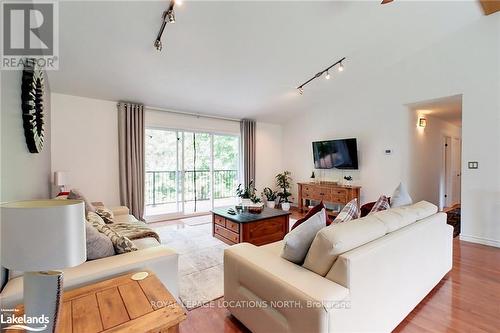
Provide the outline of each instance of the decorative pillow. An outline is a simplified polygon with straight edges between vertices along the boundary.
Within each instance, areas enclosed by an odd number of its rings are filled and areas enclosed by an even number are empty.
[[[333,222],[328,218],[328,214],[326,214],[326,208],[323,203],[322,200],[319,204],[310,209],[304,217],[296,221],[294,225],[292,226],[291,230],[295,229],[297,227],[301,224],[306,221],[319,212],[323,209],[325,209],[325,218],[326,226],[330,225]]]
[[[97,228],[98,225],[105,225],[105,222],[97,213],[93,212],[89,212],[87,215],[87,220],[93,227]]]
[[[114,223],[115,221],[113,212],[108,208],[104,207],[96,207],[95,213],[99,215],[104,221],[107,224]]]
[[[360,210],[358,206],[358,202],[356,197],[356,199],[351,200],[341,211],[337,216],[333,222],[333,224],[336,224],[345,222],[356,219],[360,217]]]
[[[115,255],[115,252],[113,244],[110,239],[105,235],[99,232],[90,222],[86,222],[86,240],[87,256],[87,260],[93,260],[107,257]]]
[[[91,202],[86,199],[80,191],[76,189],[72,189],[69,194],[68,193],[67,199],[72,200],[80,200],[84,201],[85,205],[85,213],[87,216],[88,212],[95,212],[95,208],[91,203]]]
[[[369,213],[370,214],[380,211],[390,209],[389,199],[384,195],[381,195],[372,208]]]
[[[282,258],[297,264],[302,264],[313,241],[318,231],[325,227],[325,219],[326,211],[324,208],[299,225],[284,237],[284,246],[281,255]]]
[[[104,224],[105,225],[96,225],[97,230],[105,235],[110,239],[113,244],[116,253],[119,254],[130,252],[138,250],[131,240],[124,236],[122,236],[117,233],[108,226]]]
[[[395,190],[391,198],[391,207],[397,207],[410,205],[414,202],[413,201],[406,188],[403,183],[400,183],[398,187]]]

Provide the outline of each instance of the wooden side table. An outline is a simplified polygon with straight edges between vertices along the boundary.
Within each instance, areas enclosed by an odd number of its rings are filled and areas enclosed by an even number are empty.
[[[132,273],[68,291],[63,294],[63,301],[57,331],[59,333],[118,333],[177,333],[179,329],[179,323],[186,318],[186,313],[156,276],[149,271],[149,276],[137,282],[131,279]],[[20,315],[22,315],[22,306],[19,306]],[[6,332],[12,333],[19,331],[7,330]]]

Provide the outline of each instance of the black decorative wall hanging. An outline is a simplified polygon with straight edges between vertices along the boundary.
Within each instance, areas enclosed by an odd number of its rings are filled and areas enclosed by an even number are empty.
[[[42,151],[44,139],[44,105],[43,101],[44,93],[44,74],[42,70],[37,67],[35,60],[31,59],[28,59],[25,64],[22,79],[22,110],[23,124],[26,142],[28,148],[31,153],[39,153]]]

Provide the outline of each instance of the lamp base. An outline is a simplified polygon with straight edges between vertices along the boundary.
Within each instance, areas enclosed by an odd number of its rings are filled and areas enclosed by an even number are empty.
[[[48,271],[44,272],[24,272],[24,301],[26,318],[38,318],[36,323],[28,326],[38,328],[43,330],[36,330],[39,332],[53,333],[56,329],[60,311],[60,305],[62,300],[63,282],[63,272],[59,271]]]

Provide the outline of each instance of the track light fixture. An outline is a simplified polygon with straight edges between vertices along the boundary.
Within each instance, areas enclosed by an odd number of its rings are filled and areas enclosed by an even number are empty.
[[[168,8],[163,12],[161,25],[159,30],[155,41],[154,42],[154,47],[159,51],[161,51],[163,47],[161,40],[162,36],[163,33],[167,23],[175,23],[175,16],[174,7],[176,3],[179,5],[183,2],[179,0],[175,1],[176,0],[170,0]]]
[[[343,56],[343,58],[339,60],[323,70],[314,75],[314,76],[297,87],[297,90],[301,96],[304,92],[304,86],[308,84],[315,79],[320,77],[324,74],[326,74],[325,79],[329,80],[331,77],[329,70],[335,66],[338,65],[338,71],[341,72],[344,70],[344,66],[342,62],[347,58]]]

